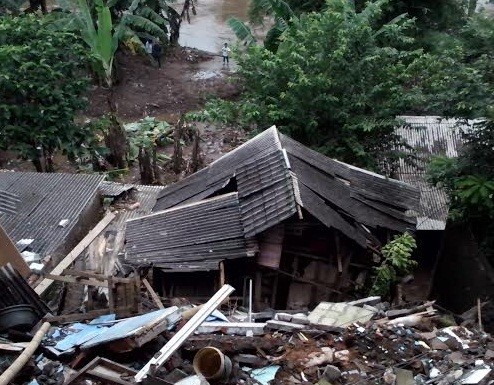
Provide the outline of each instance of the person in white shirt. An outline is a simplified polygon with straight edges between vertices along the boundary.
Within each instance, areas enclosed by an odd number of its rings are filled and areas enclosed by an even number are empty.
[[[231,49],[229,48],[227,43],[224,43],[222,50],[223,64],[225,64],[229,65],[229,54],[231,51]]]

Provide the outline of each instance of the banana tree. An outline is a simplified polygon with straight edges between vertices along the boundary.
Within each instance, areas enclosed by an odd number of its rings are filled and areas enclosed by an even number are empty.
[[[60,24],[64,28],[77,31],[90,50],[93,61],[93,69],[107,87],[111,88],[114,81],[114,59],[119,43],[123,43],[142,46],[141,37],[158,38],[163,41],[167,40],[166,27],[166,20],[147,7],[138,7],[142,0],[133,0],[127,9],[118,12],[120,17],[113,15],[110,6],[113,2],[106,4],[101,0],[92,0],[91,4],[86,0],[76,0],[75,3],[69,4],[65,1],[60,2],[63,8],[71,11],[69,15],[64,17]]]
[[[288,3],[282,0],[252,0],[249,7],[249,15],[250,23],[254,25],[259,25],[263,24],[264,17],[268,16],[272,18],[274,23],[269,30],[264,40],[264,46],[268,49],[274,52],[276,51],[279,43],[279,39],[281,35],[288,27],[292,23],[297,22],[297,17],[288,4]],[[246,45],[251,45],[257,42],[250,27],[239,19],[235,18],[231,18],[227,21],[230,27],[236,35],[238,39]]]

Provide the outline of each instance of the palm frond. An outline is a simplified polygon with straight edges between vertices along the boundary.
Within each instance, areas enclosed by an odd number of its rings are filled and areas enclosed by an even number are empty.
[[[255,44],[256,40],[251,30],[245,23],[240,20],[236,18],[230,18],[226,21],[235,34],[237,38],[241,41],[246,45],[250,45]]]
[[[141,8],[137,11],[137,14],[151,21],[157,25],[160,26],[164,27],[168,24],[166,19],[152,9],[146,6]]]
[[[290,7],[285,1],[281,0],[252,0],[249,9],[249,17],[251,21],[255,23],[262,23],[263,17],[266,16],[272,16],[276,19],[280,19],[288,21],[294,16],[294,13]]]
[[[165,31],[153,22],[142,16],[133,14],[126,13],[122,18],[122,23],[127,26],[131,26],[139,29],[148,33],[153,36],[159,37],[162,41],[166,41],[167,37]]]

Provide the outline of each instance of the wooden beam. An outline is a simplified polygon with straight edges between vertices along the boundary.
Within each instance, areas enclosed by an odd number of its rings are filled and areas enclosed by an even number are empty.
[[[68,276],[68,275],[76,277],[82,277],[93,278],[98,280],[105,281],[108,279],[108,276],[100,273],[96,273],[91,271],[85,271],[73,269],[66,269],[62,272],[64,276]],[[112,277],[114,283],[131,283],[136,281],[132,278]]]
[[[55,275],[59,275],[74,262],[74,261],[89,245],[106,227],[116,216],[111,212],[107,212],[104,218],[87,234],[66,257],[52,270],[50,274]],[[51,279],[45,278],[36,286],[34,290],[38,295],[42,295],[54,281]]]
[[[153,300],[160,310],[165,308],[161,300],[150,284],[146,278],[145,277],[142,281],[147,290],[151,296]]]
[[[79,284],[92,286],[103,287],[109,287],[109,283],[107,282],[101,282],[97,280],[93,279],[88,279],[80,278],[69,276],[65,276],[49,274],[44,274],[43,276],[48,279],[55,281],[59,281],[63,282]]]
[[[220,261],[219,265],[220,275],[220,287],[222,287],[225,283],[225,274],[224,261]]]

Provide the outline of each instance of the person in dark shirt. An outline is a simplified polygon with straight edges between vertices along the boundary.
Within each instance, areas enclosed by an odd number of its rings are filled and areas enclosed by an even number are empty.
[[[158,68],[161,68],[161,63],[162,47],[158,39],[153,42],[152,49],[152,57],[156,60],[158,64]]]

